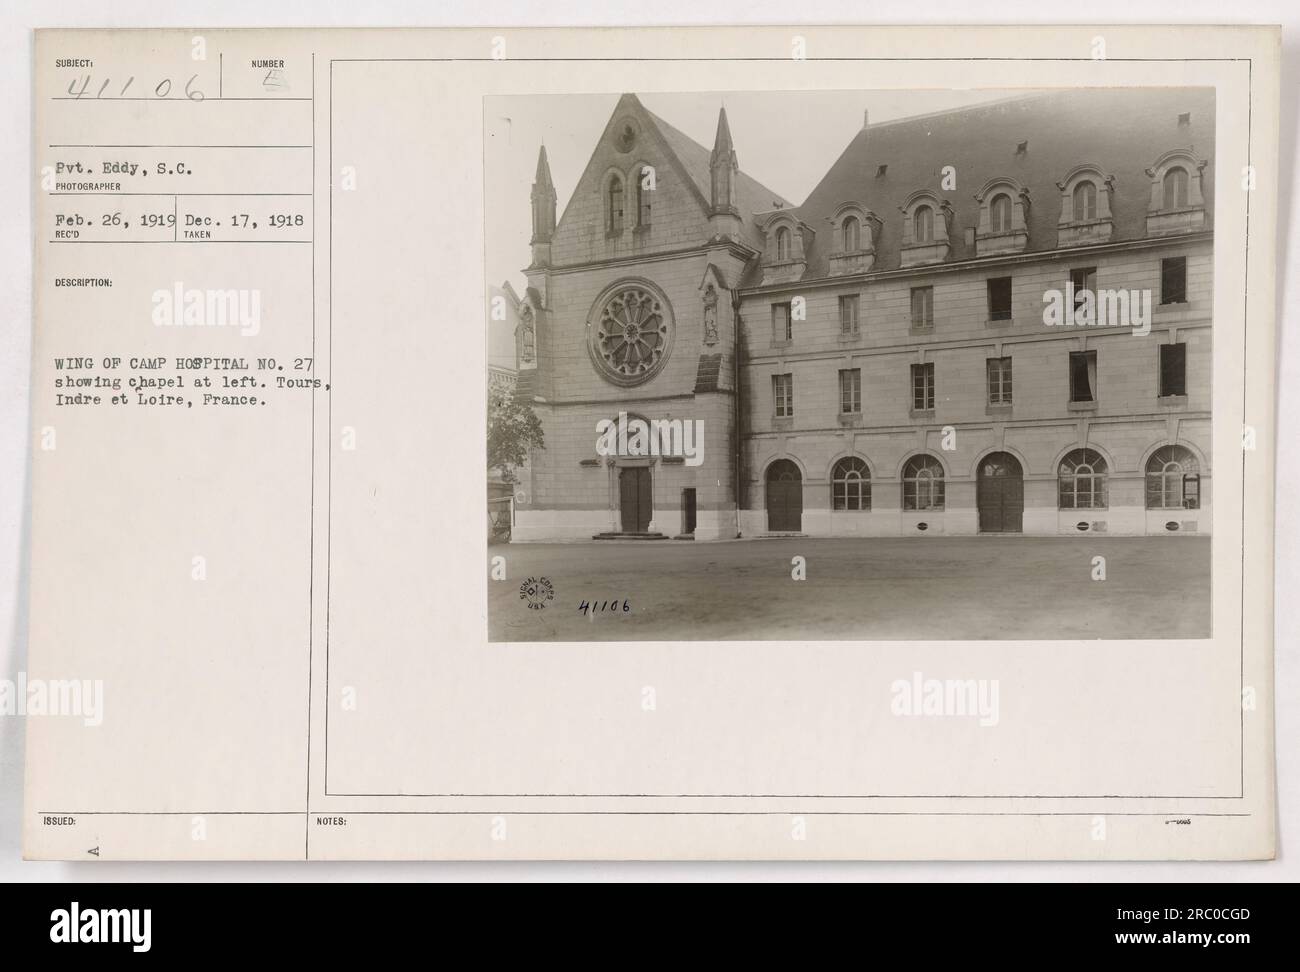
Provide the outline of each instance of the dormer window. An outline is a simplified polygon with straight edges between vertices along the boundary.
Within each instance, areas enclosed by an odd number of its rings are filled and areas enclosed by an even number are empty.
[[[990,180],[975,196],[980,206],[979,223],[975,233],[976,256],[985,256],[1023,251],[1028,241],[1027,221],[1028,193],[1015,181],[1004,178]]]
[[[779,210],[772,213],[760,215],[765,236],[765,244],[761,260],[764,284],[792,282],[801,279],[806,268],[805,248],[807,235],[812,231],[786,210]]]
[[[904,217],[901,250],[901,263],[903,267],[942,262],[949,255],[949,233],[952,210],[950,206],[929,190],[919,190],[908,197],[901,208]]]
[[[933,207],[924,204],[917,207],[913,214],[913,239],[918,244],[927,244],[933,242]]]
[[[1174,166],[1166,171],[1163,180],[1163,196],[1165,209],[1177,209],[1188,208],[1188,189],[1189,181],[1186,169],[1179,166]]]
[[[869,272],[874,266],[876,239],[882,222],[878,217],[854,201],[841,204],[828,219],[832,227],[835,247],[828,257],[828,272],[832,276]]]
[[[1174,150],[1164,155],[1146,172],[1151,181],[1147,220],[1147,235],[1161,236],[1202,231],[1206,226],[1206,207],[1203,192],[1203,171],[1208,162],[1195,158],[1189,150]]]
[[[990,206],[990,231],[997,234],[1010,232],[1012,216],[1012,206],[1011,197],[1005,193],[1000,193],[992,199]]]
[[[1110,239],[1113,231],[1111,197],[1114,180],[1097,166],[1089,163],[1076,166],[1057,185],[1061,193],[1060,202],[1061,210],[1058,222],[1058,247],[1068,247],[1105,242]]]
[[[1097,218],[1097,196],[1096,183],[1086,179],[1079,182],[1075,187],[1072,198],[1073,210],[1076,219],[1085,220],[1092,220]]]
[[[843,252],[853,252],[860,249],[860,240],[861,230],[860,223],[857,217],[851,215],[844,218],[841,231]]]
[[[776,230],[775,237],[775,258],[777,262],[783,262],[788,261],[791,257],[791,235],[790,230],[786,227],[780,227]]]

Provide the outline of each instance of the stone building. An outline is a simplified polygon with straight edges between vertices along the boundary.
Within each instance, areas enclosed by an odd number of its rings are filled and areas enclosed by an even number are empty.
[[[516,507],[515,540],[622,534],[725,538],[790,533],[835,536],[1019,533],[1039,535],[1209,533],[1210,524],[1211,309],[1214,98],[1210,89],[1074,89],[863,126],[802,205],[796,207],[741,172],[725,110],[720,111],[713,150],[700,146],[626,94],[620,99],[560,220],[544,149],[534,185],[532,259],[520,305],[519,394],[532,403],[546,429],[546,448],[533,453]]]

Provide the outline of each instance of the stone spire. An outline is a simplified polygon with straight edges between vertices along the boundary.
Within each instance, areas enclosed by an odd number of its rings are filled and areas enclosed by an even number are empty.
[[[735,180],[738,170],[738,164],[726,113],[724,106],[719,114],[714,146],[710,158],[711,186],[711,208],[713,213],[726,212],[735,212]]]
[[[711,192],[709,218],[711,233],[714,239],[739,238],[742,229],[740,212],[736,200],[736,182],[738,175],[738,164],[725,108],[721,107],[719,114],[714,146],[710,156],[710,178]]]
[[[552,180],[545,146],[541,145],[539,153],[536,172],[531,194],[532,214],[532,254],[534,266],[548,266],[550,262],[550,247],[556,224],[556,193]]]

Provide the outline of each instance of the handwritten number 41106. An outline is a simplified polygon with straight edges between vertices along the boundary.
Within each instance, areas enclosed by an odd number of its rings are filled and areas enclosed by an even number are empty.
[[[98,90],[92,91],[94,81],[89,74],[71,80],[68,86],[68,96],[77,99],[89,97],[94,98],[103,98],[113,82],[111,78],[105,78],[99,85]],[[198,75],[194,74],[186,81],[183,92],[185,98],[195,101],[204,100],[204,94],[197,86]],[[153,87],[153,94],[156,98],[165,99],[172,97],[174,85],[170,78],[163,78]],[[126,97],[135,80],[134,76],[130,76],[116,94],[108,94],[109,99]]]
[[[598,601],[592,601],[582,600],[578,607],[578,611],[585,615],[603,613],[614,613],[620,611],[620,603],[617,598],[612,600]],[[621,613],[630,613],[630,600],[624,599],[621,603]]]

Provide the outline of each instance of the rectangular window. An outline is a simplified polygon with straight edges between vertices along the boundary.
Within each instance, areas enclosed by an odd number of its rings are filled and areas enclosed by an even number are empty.
[[[1071,352],[1069,358],[1070,402],[1075,403],[1096,401],[1097,385],[1097,351],[1085,351],[1083,352]]]
[[[778,343],[791,342],[792,336],[791,303],[782,303],[772,305],[773,335],[773,341]]]
[[[1159,345],[1160,358],[1159,393],[1161,397],[1186,395],[1186,345],[1181,343]]]
[[[775,404],[775,415],[779,418],[789,417],[793,416],[793,386],[792,373],[773,375],[773,396]]]
[[[861,369],[840,369],[839,373],[840,413],[861,413]]]
[[[934,410],[934,363],[930,363],[911,365],[912,391],[912,409],[916,411]]]
[[[1187,301],[1186,290],[1186,257],[1174,257],[1162,259],[1161,264],[1161,304],[1183,303]]]
[[[933,328],[933,286],[911,288],[911,326],[913,330],[928,329]]]
[[[1012,357],[986,358],[988,386],[988,405],[1012,405]]]
[[[1071,270],[1069,273],[1075,323],[1088,323],[1096,319],[1096,267],[1086,267]]]
[[[859,295],[854,295],[839,296],[839,307],[840,331],[842,335],[854,335],[858,333],[859,327]]]
[[[1012,278],[1008,277],[990,278],[987,282],[987,295],[989,319],[993,321],[1006,321],[1012,319]]]

